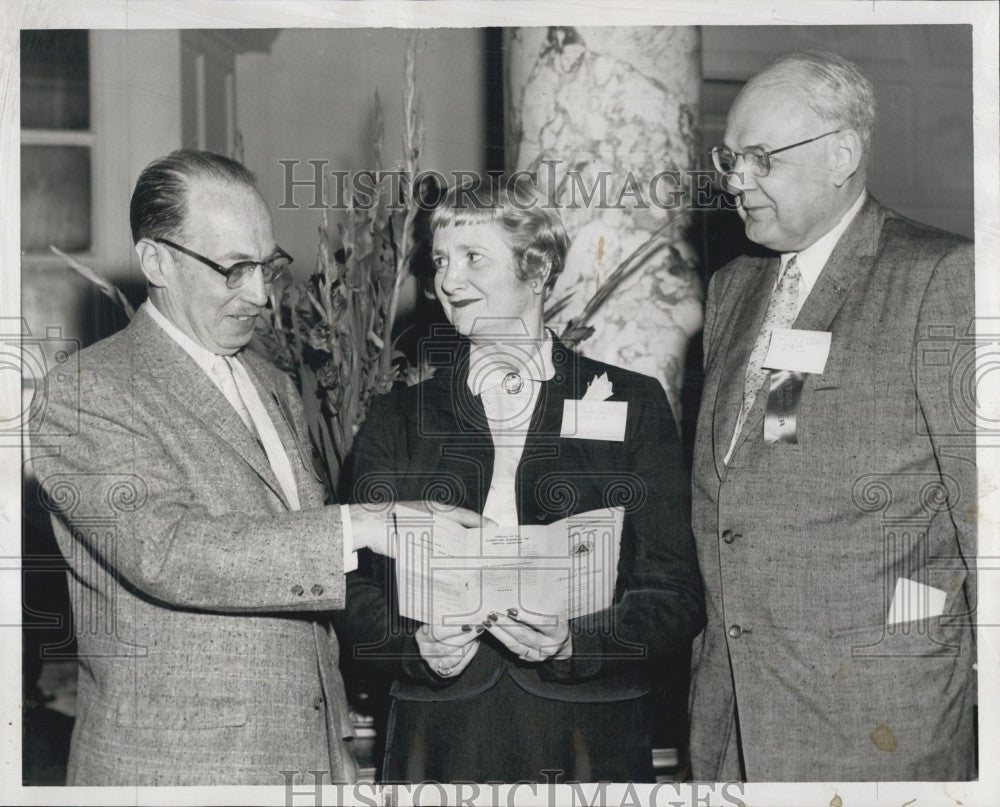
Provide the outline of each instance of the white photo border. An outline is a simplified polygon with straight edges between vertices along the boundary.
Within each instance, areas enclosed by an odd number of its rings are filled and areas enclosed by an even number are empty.
[[[677,25],[818,25],[969,24],[973,27],[975,181],[976,316],[1000,321],[1000,189],[998,76],[1000,72],[1000,4],[991,1],[937,2],[742,0],[635,2],[594,1],[492,2],[433,0],[426,2],[326,2],[319,0],[27,0],[0,3],[0,290],[0,322],[8,324],[20,318],[19,115],[19,28],[151,29],[218,28],[369,27],[411,28],[568,25]],[[637,785],[586,786],[576,791],[563,784],[551,790],[514,785],[483,788],[475,804],[735,805],[741,802],[751,807],[891,805],[986,807],[1000,803],[1000,663],[996,627],[1000,625],[1000,586],[994,578],[1000,568],[1000,467],[985,446],[999,444],[991,433],[979,435],[980,510],[979,693],[980,780],[968,783],[808,783],[653,786]],[[2,445],[0,492],[0,625],[3,629],[0,674],[0,801],[6,804],[198,804],[431,804],[471,797],[470,789],[444,786],[395,790],[392,802],[371,785],[355,790],[324,787],[320,802],[307,795],[289,796],[283,787],[90,788],[22,787],[20,627],[21,460],[18,446]],[[20,410],[20,380],[10,372],[0,374],[0,417]],[[979,406],[1000,406],[1000,391],[993,380],[984,377]]]

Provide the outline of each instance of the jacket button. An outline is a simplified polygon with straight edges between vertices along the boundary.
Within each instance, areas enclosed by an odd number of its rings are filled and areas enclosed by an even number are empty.
[[[733,638],[739,638],[744,632],[742,628],[738,625],[732,625],[728,631],[728,635]]]
[[[722,532],[722,539],[724,543],[728,544],[732,544],[735,540],[735,536],[732,530],[727,529]]]
[[[299,585],[294,585],[291,589],[291,593],[297,596],[301,596],[304,592],[303,586]]]
[[[324,590],[321,585],[316,584],[311,587],[311,593],[315,596],[323,595],[322,594]]]
[[[323,707],[324,701],[323,696],[318,696],[315,700],[313,706],[314,710],[319,710]]]

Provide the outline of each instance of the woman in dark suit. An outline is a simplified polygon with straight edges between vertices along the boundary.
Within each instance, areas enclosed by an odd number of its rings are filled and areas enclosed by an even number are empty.
[[[513,604],[479,624],[434,628],[398,616],[393,560],[365,553],[348,583],[346,630],[356,658],[370,660],[394,677],[383,771],[383,781],[652,781],[651,746],[642,697],[650,690],[649,674],[662,658],[699,633],[705,621],[702,589],[690,527],[688,482],[673,419],[663,390],[655,379],[574,354],[543,327],[543,305],[564,264],[568,241],[561,219],[528,188],[494,186],[484,192],[454,187],[432,215],[434,290],[457,335],[434,346],[437,359],[450,358],[430,380],[376,398],[355,443],[353,498],[366,501],[424,499],[470,508],[500,524],[545,524],[598,508],[621,506],[625,511],[612,607],[572,620],[541,621]],[[592,420],[564,425],[564,401],[580,400],[594,383],[610,401],[627,404],[623,430]]]

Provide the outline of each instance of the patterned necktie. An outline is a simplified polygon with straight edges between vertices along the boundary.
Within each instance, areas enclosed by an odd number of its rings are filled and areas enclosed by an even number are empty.
[[[790,328],[796,317],[800,278],[796,255],[791,257],[786,266],[784,274],[773,293],[762,325],[758,335],[746,369],[743,402],[742,408],[734,433],[734,444],[743,427],[760,389],[769,375],[769,371],[762,367],[774,328]],[[731,444],[730,455],[734,448]]]

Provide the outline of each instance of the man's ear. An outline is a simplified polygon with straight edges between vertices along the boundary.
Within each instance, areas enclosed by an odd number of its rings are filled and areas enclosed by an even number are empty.
[[[853,129],[846,129],[834,137],[833,156],[833,180],[836,187],[841,187],[857,172],[862,160],[863,150],[861,136]]]
[[[172,263],[164,250],[160,249],[158,245],[149,239],[143,238],[136,243],[134,248],[139,260],[140,267],[150,286],[155,287],[166,287],[172,275]]]

